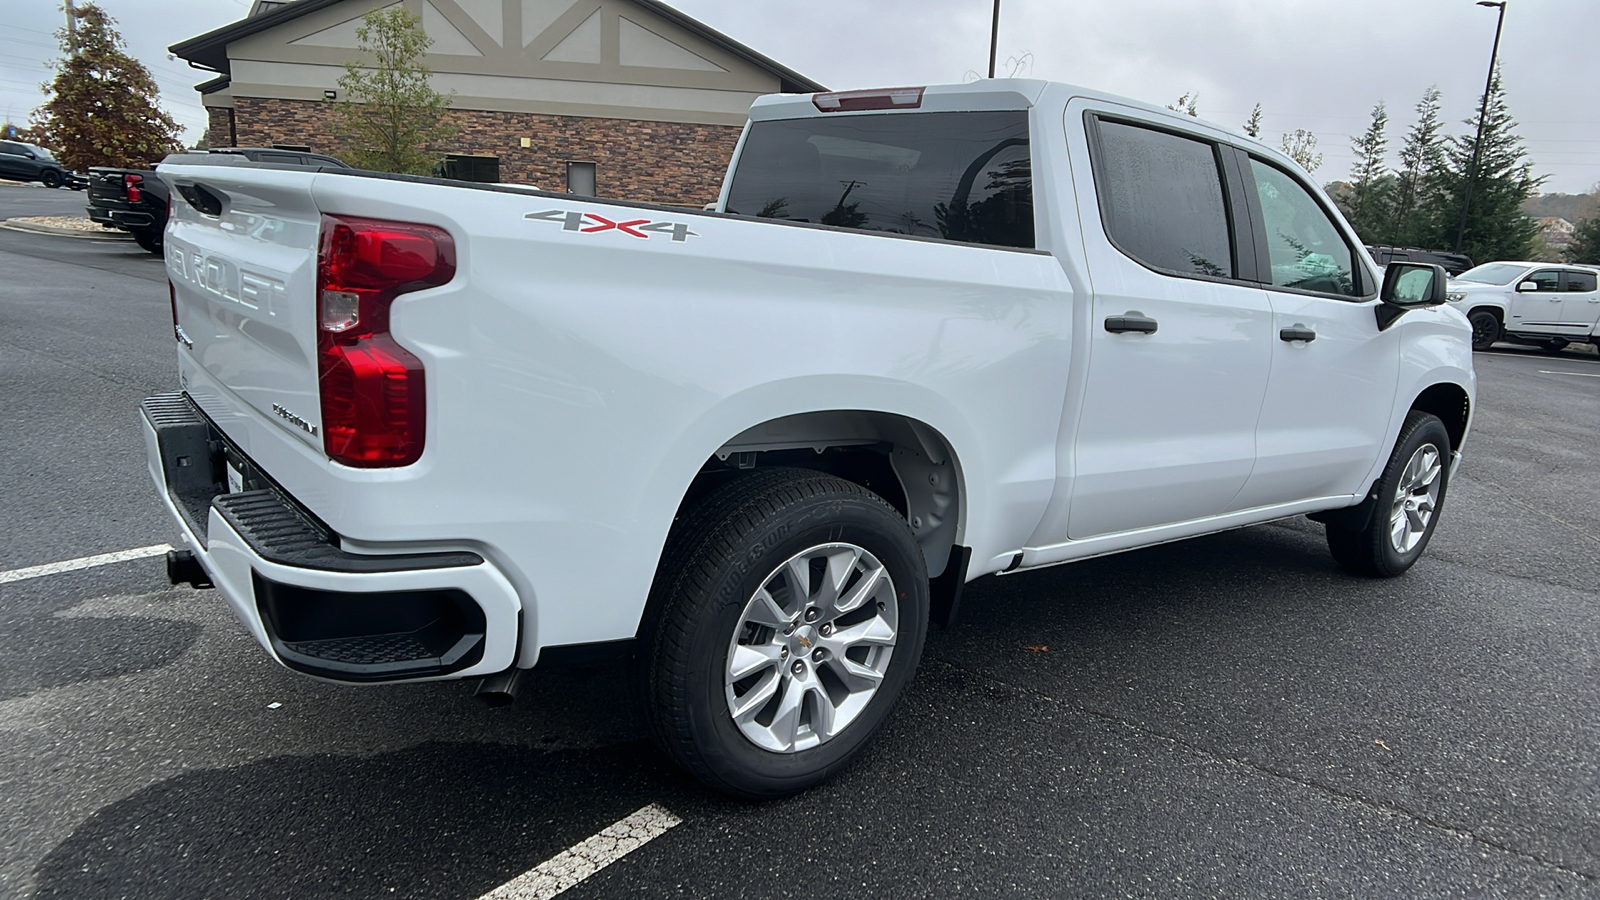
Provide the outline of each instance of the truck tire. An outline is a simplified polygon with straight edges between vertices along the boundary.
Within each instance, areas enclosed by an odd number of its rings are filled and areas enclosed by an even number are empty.
[[[769,469],[741,477],[715,491],[683,517],[669,541],[655,589],[660,595],[659,618],[646,632],[641,660],[642,698],[656,741],[669,756],[711,788],[748,799],[774,798],[806,789],[844,768],[882,727],[915,672],[926,635],[930,599],[925,562],[905,520],[882,498],[863,487],[826,474],[800,469]]]
[[[1472,328],[1472,350],[1485,350],[1501,338],[1501,321],[1495,313],[1486,309],[1475,309],[1470,312],[1468,318]]]
[[[63,181],[61,174],[54,170],[46,169],[41,175],[41,182],[44,187],[53,189],[58,188],[62,185]]]
[[[133,231],[134,241],[142,248],[152,254],[159,255],[163,254],[163,232],[158,230],[147,230]]]
[[[1377,504],[1366,527],[1358,532],[1329,524],[1325,527],[1328,547],[1335,560],[1350,573],[1371,577],[1395,577],[1407,571],[1423,553],[1436,527],[1448,484],[1450,459],[1450,437],[1440,418],[1415,410],[1409,414],[1376,489]]]

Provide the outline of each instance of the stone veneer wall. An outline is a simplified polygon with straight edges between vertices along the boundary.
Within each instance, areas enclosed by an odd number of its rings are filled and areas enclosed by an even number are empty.
[[[596,163],[598,195],[608,198],[697,207],[715,200],[741,131],[741,127],[455,109],[448,114],[459,130],[449,146],[437,148],[440,152],[498,156],[502,182],[530,184],[544,190],[565,191],[567,161]],[[339,155],[340,138],[332,132],[333,106],[326,102],[234,97],[238,146],[307,145],[314,151]],[[530,147],[521,147],[520,138],[530,138]]]
[[[208,127],[207,136],[211,146],[225,147],[234,146],[232,134],[233,122],[233,110],[229,108],[215,107],[207,107],[208,119]]]

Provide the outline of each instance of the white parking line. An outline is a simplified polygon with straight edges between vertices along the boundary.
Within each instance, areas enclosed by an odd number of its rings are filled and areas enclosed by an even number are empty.
[[[679,824],[683,820],[660,805],[651,804],[614,823],[595,835],[565,850],[536,867],[482,896],[478,900],[547,900],[574,886]]]
[[[1600,373],[1590,373],[1542,370],[1537,371],[1542,374],[1548,374],[1565,375],[1579,377],[1595,377],[1600,378]]]
[[[90,556],[59,562],[16,569],[0,572],[0,584],[15,582],[49,575],[101,566],[160,555],[174,548],[169,544],[160,544],[139,548]]]

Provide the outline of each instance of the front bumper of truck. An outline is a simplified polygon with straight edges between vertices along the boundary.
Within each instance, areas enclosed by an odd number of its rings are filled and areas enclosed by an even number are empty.
[[[284,666],[314,676],[344,682],[375,682],[478,677],[510,669],[517,650],[521,603],[511,583],[492,563],[468,549],[406,550],[392,554],[352,553],[342,548],[340,539],[233,445],[184,393],[169,393],[145,399],[141,407],[150,472],[193,557],[257,641]]]

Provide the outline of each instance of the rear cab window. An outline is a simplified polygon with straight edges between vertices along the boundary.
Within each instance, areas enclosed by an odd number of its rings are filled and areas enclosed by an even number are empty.
[[[891,113],[752,122],[730,185],[726,211],[735,214],[1000,247],[1032,249],[1035,245],[1032,175],[1027,111]]]

